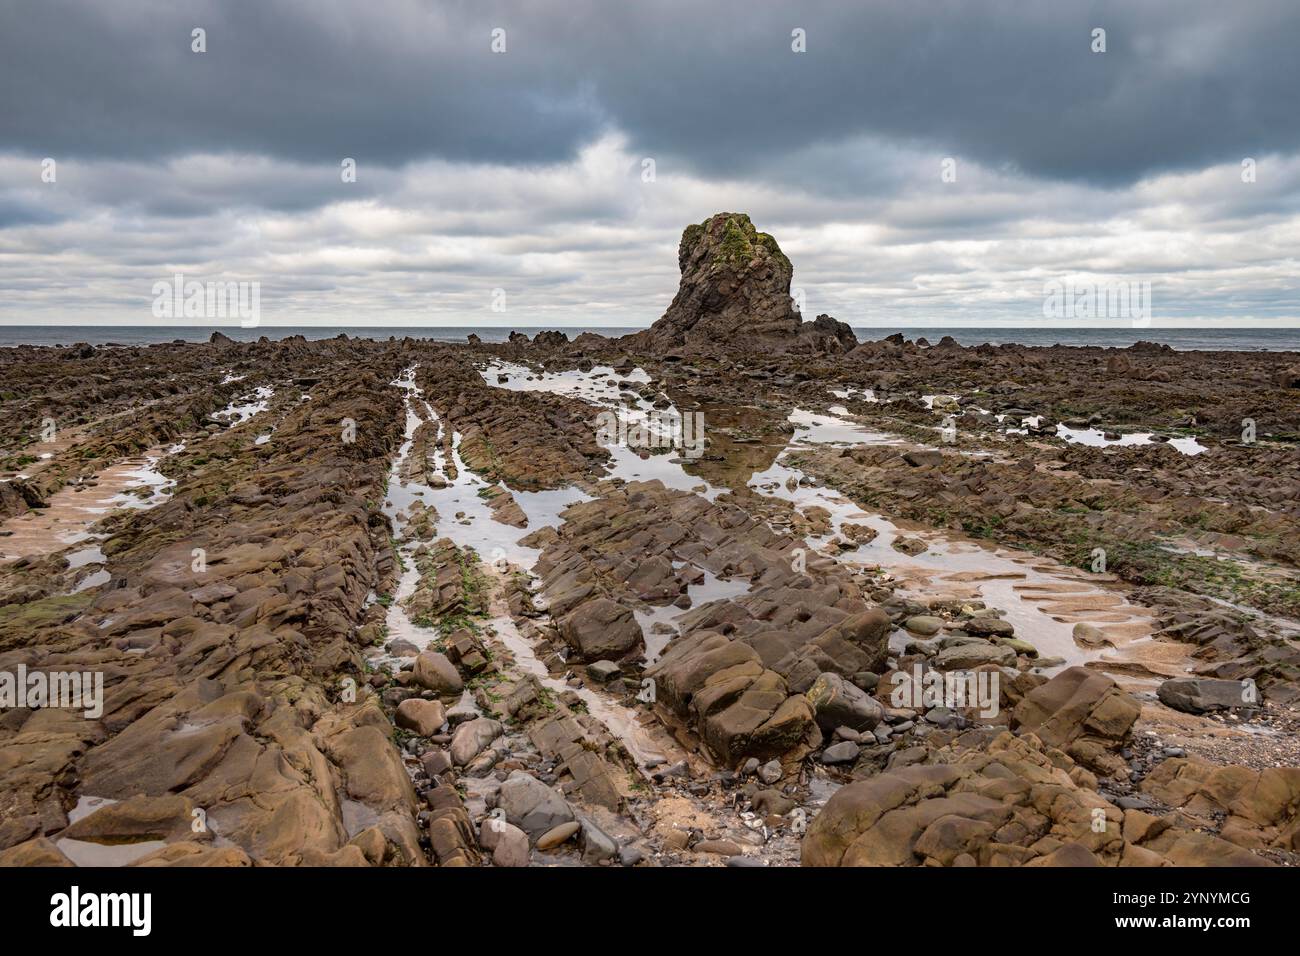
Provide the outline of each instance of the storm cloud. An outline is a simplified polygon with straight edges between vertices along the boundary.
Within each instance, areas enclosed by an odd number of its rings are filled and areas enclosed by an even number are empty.
[[[1300,127],[1293,101],[1300,84],[1300,8],[1290,2],[944,2],[896,4],[687,2],[466,2],[267,0],[0,3],[0,321],[131,320],[153,280],[176,269],[262,281],[264,311],[283,321],[480,322],[493,287],[512,292],[513,314],[488,324],[640,324],[657,318],[675,286],[675,243],[683,225],[721,209],[744,209],[791,254],[811,312],[829,311],[849,321],[1035,320],[1044,280],[1063,275],[1138,276],[1153,280],[1157,310],[1170,318],[1296,320],[1300,242]],[[357,182],[340,181],[343,159],[356,160]],[[57,182],[42,181],[40,162],[57,161]],[[1243,159],[1257,163],[1257,181],[1243,182]],[[192,30],[203,29],[207,51],[192,51]],[[1105,30],[1105,53],[1094,52],[1096,29]],[[957,179],[940,179],[947,160]]]

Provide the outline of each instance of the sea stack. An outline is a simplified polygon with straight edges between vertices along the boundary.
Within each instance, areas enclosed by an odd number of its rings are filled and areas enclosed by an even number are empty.
[[[658,352],[684,348],[693,352],[736,349],[844,353],[858,344],[849,326],[825,315],[813,322],[805,324],[790,295],[793,266],[772,235],[758,231],[746,213],[721,212],[684,229],[677,254],[681,276],[678,292],[664,315],[647,330],[625,338],[629,347]]]

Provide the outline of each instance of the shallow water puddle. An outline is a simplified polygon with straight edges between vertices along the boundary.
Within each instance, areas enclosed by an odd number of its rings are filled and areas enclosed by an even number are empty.
[[[212,418],[224,422],[231,428],[240,425],[268,409],[276,390],[269,386],[258,386],[253,392],[237,397],[223,409],[213,414]]]
[[[1106,438],[1106,431],[1096,428],[1075,428],[1062,423],[1055,425],[1057,437],[1067,442],[1095,448],[1141,446],[1159,444],[1167,444],[1182,454],[1192,456],[1208,451],[1207,447],[1201,444],[1193,437],[1172,437],[1157,443],[1154,432],[1134,432],[1120,435],[1117,439]],[[1019,417],[1019,427],[1007,421],[1016,417],[998,413],[996,420],[1000,425],[1009,425],[1001,430],[1007,435],[1028,435],[1030,428],[1037,429],[1041,427],[1043,416],[1029,416]]]
[[[596,406],[619,412],[628,425],[646,428],[667,444],[668,435],[661,426],[664,416],[681,415],[674,405],[660,410],[639,395],[631,392],[620,392],[604,384],[612,378],[641,383],[651,382],[650,377],[640,367],[628,373],[617,373],[609,366],[596,366],[590,371],[534,372],[524,366],[505,362],[493,362],[480,371],[485,381],[491,386],[518,391],[538,391],[578,398]],[[711,501],[728,489],[687,473],[683,466],[688,460],[679,457],[680,449],[660,448],[644,456],[635,449],[615,442],[601,444],[611,455],[610,476],[628,481],[661,481],[666,487],[700,494]],[[497,380],[504,375],[507,381]]]
[[[483,562],[505,561],[530,569],[540,555],[540,551],[520,545],[520,540],[543,526],[559,524],[561,512],[570,505],[590,498],[577,488],[533,492],[513,491],[513,497],[528,519],[524,529],[498,523],[480,492],[494,486],[472,473],[459,456],[460,433],[453,433],[452,460],[458,477],[449,479],[439,442],[432,443],[434,467],[446,486],[438,487],[404,476],[417,431],[425,422],[436,423],[438,436],[442,427],[434,408],[422,398],[411,368],[391,384],[404,389],[405,423],[403,441],[391,466],[383,510],[398,531],[399,539],[404,536],[418,505],[436,510],[433,539],[447,537],[461,547],[473,548]],[[410,620],[401,603],[413,594],[419,581],[414,552],[421,542],[404,541],[399,548],[404,567],[386,617],[390,638],[407,640],[422,650],[439,635],[435,629],[421,627]]]
[[[481,558],[490,561],[503,559],[530,569],[540,555],[540,551],[520,545],[519,541],[540,527],[559,524],[561,511],[571,505],[591,498],[577,488],[537,491],[510,491],[528,520],[524,528],[509,526],[495,520],[493,513],[481,493],[495,486],[476,475],[466,466],[459,454],[460,433],[452,433],[452,462],[456,471],[456,479],[449,479],[440,450],[434,457],[437,473],[447,484],[443,487],[434,487],[417,480],[401,477],[414,441],[415,431],[425,422],[440,422],[436,412],[422,397],[413,379],[402,378],[396,384],[408,390],[405,398],[407,418],[404,440],[391,470],[384,510],[395,523],[404,526],[412,506],[418,503],[437,510],[436,537],[447,537],[460,546],[474,548]]]
[[[48,508],[35,509],[9,519],[2,527],[9,535],[0,538],[0,561],[49,554],[90,538],[89,528],[109,513],[122,508],[142,510],[156,506],[171,497],[169,489],[176,483],[157,470],[157,464],[171,451],[155,448],[142,457],[122,461],[99,473],[90,482],[66,485],[51,497]],[[144,498],[137,493],[143,490],[149,491]],[[88,557],[83,563],[92,563]]]
[[[647,610],[635,610],[634,615],[643,632],[645,647],[645,662],[649,664],[657,661],[667,646],[681,631],[676,619],[711,602],[744,597],[750,590],[750,582],[745,578],[721,579],[708,570],[702,568],[703,578],[698,584],[687,585],[686,593],[691,602],[687,608],[679,608],[672,604],[661,606],[652,606]]]
[[[945,591],[984,601],[987,606],[999,608],[1016,629],[1016,636],[1032,643],[1044,658],[1062,657],[1068,666],[1099,658],[1100,651],[1078,647],[1072,636],[1074,622],[1093,619],[1081,608],[1067,620],[1058,620],[1051,607],[1053,597],[1085,593],[1103,598],[1105,608],[1123,608],[1122,622],[1146,622],[1149,634],[1150,612],[1124,603],[1123,598],[1088,581],[1084,572],[1048,562],[1026,553],[990,548],[931,529],[907,532],[880,514],[866,512],[833,489],[801,483],[806,474],[779,461],[749,484],[758,493],[785,499],[802,509],[815,506],[827,510],[832,528],[827,534],[807,537],[810,545],[820,551],[841,535],[844,523],[865,525],[877,532],[874,540],[834,555],[835,559],[847,565],[877,566],[889,572],[915,597],[929,597]],[[929,549],[913,557],[891,547],[903,536],[923,539]],[[1071,589],[1085,587],[1086,593]]]
[[[527,674],[534,676],[540,684],[555,693],[571,692],[577,695],[586,706],[589,714],[598,720],[615,736],[621,740],[636,763],[644,772],[667,761],[666,748],[654,740],[650,732],[641,724],[639,712],[623,706],[586,687],[573,689],[565,681],[550,676],[545,666],[536,656],[529,641],[520,634],[508,613],[502,613],[487,622],[495,630],[497,639],[503,643],[515,658],[515,663]]]
[[[1145,432],[1123,434],[1119,439],[1107,439],[1103,431],[1095,428],[1081,429],[1069,427],[1059,422],[1056,427],[1058,437],[1069,442],[1095,447],[1128,446],[1157,444],[1153,438],[1153,433]],[[1209,450],[1192,437],[1173,437],[1164,442],[1184,455],[1196,455]]]
[[[617,391],[617,383],[623,381],[639,384],[651,383],[650,375],[639,367],[627,372],[615,371],[611,366],[595,366],[588,372],[573,370],[561,372],[536,372],[523,365],[502,361],[492,361],[479,371],[488,385],[518,391],[541,391],[581,398],[594,403],[603,403],[609,400],[611,392]]]
[[[65,856],[78,866],[119,867],[125,866],[167,845],[165,841],[153,840],[129,843],[107,844],[64,838],[56,839],[55,845]],[[76,805],[68,814],[69,825],[103,808],[120,802],[110,798],[80,796]]]
[[[830,410],[831,414],[822,414],[796,408],[790,413],[788,420],[795,428],[794,442],[798,444],[833,444],[856,445],[860,444],[889,445],[902,444],[901,440],[885,433],[871,431],[845,417],[850,413],[841,406],[833,406]]]
[[[80,549],[65,556],[70,569],[75,569],[92,564],[102,564],[106,561],[106,557],[99,546],[95,544]]]
[[[500,577],[498,558],[529,569],[541,552],[519,545],[519,539],[544,526],[560,523],[559,512],[576,502],[590,499],[586,494],[575,488],[538,492],[512,492],[528,518],[528,527],[521,529],[497,523],[477,491],[490,486],[467,469],[458,454],[459,434],[453,434],[452,457],[458,475],[454,481],[448,480],[441,452],[433,456],[440,477],[449,483],[440,489],[402,476],[418,429],[426,422],[438,422],[436,413],[422,397],[410,368],[392,384],[404,389],[405,424],[404,439],[393,461],[384,509],[401,535],[408,527],[408,510],[418,501],[438,509],[435,538],[448,537],[460,545],[472,547],[485,560],[487,573]],[[570,688],[565,682],[550,675],[497,597],[487,624],[515,659],[516,666],[555,693],[571,691],[579,696],[591,714],[622,742],[643,772],[666,761],[662,747],[657,746],[634,712],[588,688]],[[439,637],[437,629],[423,627],[411,621],[401,603],[414,592],[420,578],[412,553],[418,542],[406,541],[400,547],[405,566],[386,616],[390,639],[401,638],[422,649]]]
[[[843,400],[855,400],[875,403],[879,402],[873,389],[867,388],[865,389],[830,389],[829,392],[834,396]]]

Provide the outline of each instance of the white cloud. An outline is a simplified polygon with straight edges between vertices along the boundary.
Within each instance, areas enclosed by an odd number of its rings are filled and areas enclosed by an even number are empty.
[[[846,146],[865,186],[855,194],[838,175],[833,188],[777,186],[771,179],[712,179],[658,161],[655,182],[641,182],[641,161],[621,135],[610,133],[591,143],[569,161],[527,166],[429,160],[390,170],[360,164],[358,183],[341,183],[337,168],[246,155],[191,155],[160,162],[88,161],[60,165],[57,185],[42,184],[30,158],[0,155],[0,217],[1,322],[8,324],[151,324],[151,285],[180,271],[189,278],[259,280],[264,324],[635,326],[660,316],[677,287],[676,246],[682,227],[721,210],[749,212],[760,229],[773,233],[796,266],[795,285],[805,290],[808,318],[825,311],[855,325],[1033,324],[1040,321],[1044,281],[1077,275],[1150,280],[1156,320],[1227,322],[1245,317],[1299,324],[1300,156],[1260,156],[1258,182],[1243,185],[1236,164],[1152,177],[1120,190],[1038,180],[959,159],[958,183],[940,181],[939,154],[863,138]],[[817,167],[834,159],[820,145],[792,157]],[[507,313],[489,310],[495,288],[507,289]]]

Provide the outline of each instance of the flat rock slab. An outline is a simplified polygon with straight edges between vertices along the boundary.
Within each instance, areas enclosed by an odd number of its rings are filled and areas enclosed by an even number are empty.
[[[1252,682],[1216,679],[1178,678],[1164,681],[1159,688],[1157,694],[1160,700],[1171,708],[1190,713],[1203,713],[1241,708],[1258,709],[1258,697]]]

